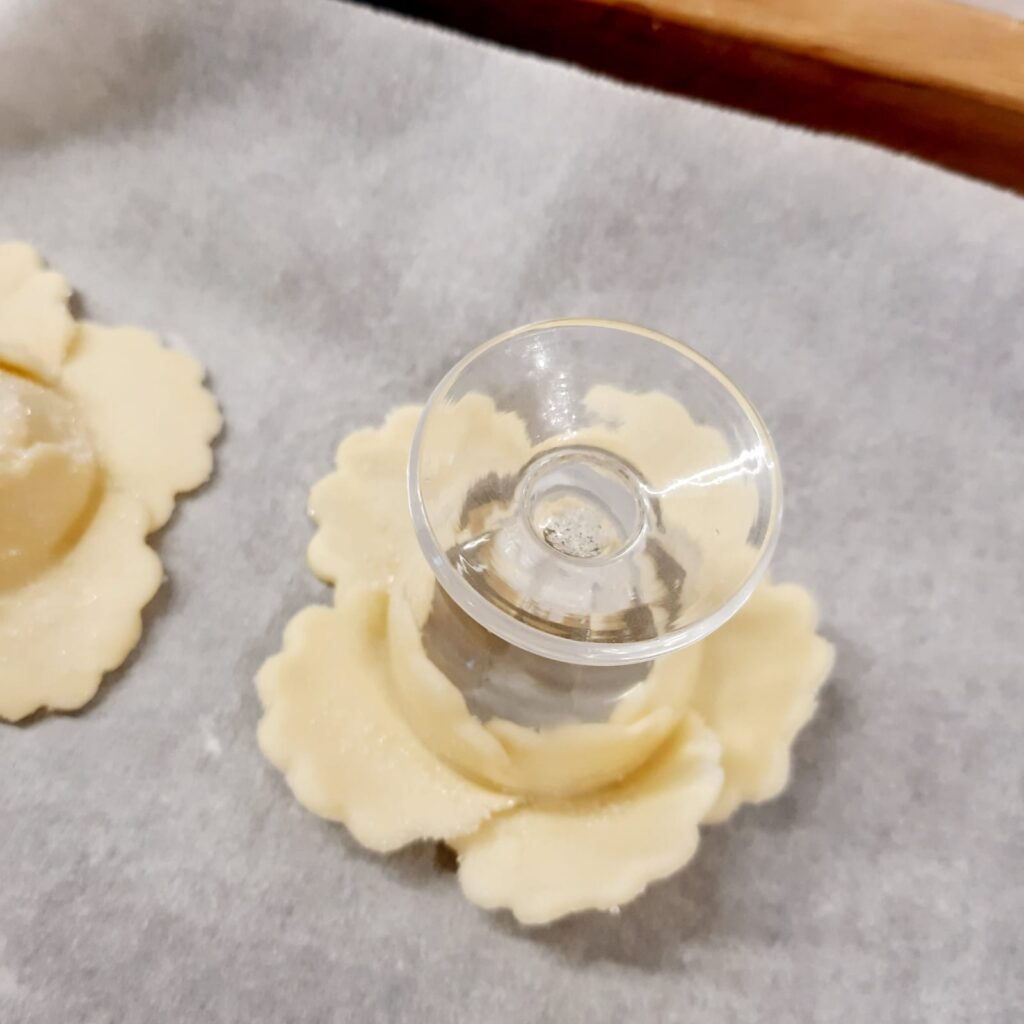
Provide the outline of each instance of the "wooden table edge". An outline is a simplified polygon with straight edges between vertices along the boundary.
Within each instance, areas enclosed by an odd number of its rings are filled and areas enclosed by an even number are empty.
[[[669,22],[766,45],[840,66],[907,83],[948,91],[1014,111],[1024,112],[1024,21],[950,0],[585,0],[595,5],[641,13],[656,21]]]

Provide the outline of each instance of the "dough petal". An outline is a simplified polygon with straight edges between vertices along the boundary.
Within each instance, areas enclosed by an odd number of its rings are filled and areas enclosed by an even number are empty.
[[[409,452],[420,411],[418,407],[403,407],[391,413],[381,429],[361,429],[344,438],[336,452],[336,470],[315,485],[310,496],[309,511],[319,527],[309,546],[308,559],[312,570],[328,583],[348,581],[360,586],[388,587],[403,559],[418,550],[408,508],[406,477]]]
[[[316,815],[344,823],[362,845],[383,853],[421,839],[448,839],[474,830],[493,813],[513,807],[514,799],[471,782],[424,748],[392,704],[389,694],[386,636],[387,597],[382,592],[365,588],[348,592],[336,608],[310,607],[299,613],[286,628],[282,652],[270,659],[260,671],[256,682],[265,711],[258,733],[263,754],[285,775],[296,798]]]
[[[607,384],[593,387],[586,396],[586,406],[599,425],[582,430],[577,443],[591,444],[612,451],[637,467],[657,496],[660,512],[667,529],[661,541],[667,552],[688,569],[685,620],[691,622],[719,608],[749,577],[757,562],[757,552],[746,541],[757,514],[757,491],[742,470],[752,453],[731,454],[728,439],[717,429],[696,423],[690,413],[667,394],[653,392],[633,394]],[[650,445],[650,437],[672,437],[672,445]]]
[[[382,427],[359,430],[344,439],[337,450],[335,471],[315,485],[310,498],[310,511],[319,528],[309,547],[308,558],[312,570],[329,584],[347,580],[382,588],[391,586],[399,569],[420,553],[409,509],[407,477],[409,454],[422,407],[406,406],[392,412]],[[470,485],[490,475],[518,471],[529,457],[529,441],[523,423],[515,414],[499,411],[491,398],[470,393],[453,405],[438,409],[431,423],[431,444],[442,460],[426,467],[431,486],[461,495]],[[453,481],[464,480],[462,491]]]
[[[222,422],[215,400],[203,384],[203,368],[187,354],[166,349],[152,332],[130,327],[109,328],[84,323],[63,369],[61,383],[66,393],[79,401],[90,426],[100,460],[116,484],[136,495],[149,510],[151,531],[161,527],[172,514],[175,494],[196,488],[208,479],[213,468],[210,443],[219,431]]]
[[[496,718],[484,723],[472,715],[461,692],[429,658],[423,645],[419,622],[423,621],[434,584],[429,568],[422,559],[416,577],[406,576],[402,594],[394,593],[389,614],[388,638],[394,690],[400,711],[428,747],[473,777],[523,796],[567,797],[596,790],[624,778],[650,758],[680,720],[677,708],[650,705],[636,699],[632,714],[604,723],[572,723],[537,729]],[[638,689],[649,687],[649,680]]]
[[[32,277],[44,269],[42,259],[34,248],[26,243],[13,241],[0,243],[0,298],[7,296],[19,288]]]
[[[25,243],[0,243],[0,363],[4,364],[45,380],[52,380],[58,375],[63,358],[76,329],[67,307],[71,292],[66,280],[57,273],[45,269],[37,252]]]
[[[80,537],[72,539],[62,557],[29,582],[0,593],[0,718],[16,721],[41,708],[68,710],[79,708],[95,695],[103,674],[121,664],[141,635],[141,610],[156,592],[163,577],[159,558],[144,542],[150,523],[146,509],[138,499],[124,493],[106,493],[86,523]]]
[[[538,802],[492,818],[477,833],[452,841],[460,860],[459,879],[467,898],[487,909],[508,908],[524,924],[541,925],[568,914],[589,909],[613,909],[633,899],[651,882],[670,875],[688,862],[697,848],[700,823],[715,800],[722,782],[717,739],[695,716],[688,716],[651,763],[619,785],[585,798],[562,801]]]
[[[816,633],[818,611],[811,593],[797,585],[763,583],[737,615],[702,643],[702,665],[690,704],[720,739],[725,780],[718,800],[706,819],[711,823],[726,820],[742,802],[762,802],[779,795],[788,781],[791,746],[798,732],[815,712],[818,692],[830,673],[834,659],[833,646]]]

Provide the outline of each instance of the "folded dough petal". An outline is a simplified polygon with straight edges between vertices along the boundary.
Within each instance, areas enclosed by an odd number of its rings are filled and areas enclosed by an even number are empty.
[[[514,799],[469,781],[423,747],[390,700],[386,637],[387,596],[378,590],[361,588],[347,591],[336,608],[310,607],[299,613],[286,628],[283,649],[263,666],[256,681],[265,712],[259,728],[259,743],[266,757],[285,774],[295,797],[316,815],[344,823],[362,845],[384,853],[420,839],[448,839],[474,830],[494,812],[513,807]]]
[[[676,726],[699,659],[693,655],[662,660],[613,713],[609,721],[561,724],[537,729],[495,717],[483,723],[471,713],[462,693],[427,655],[421,635],[436,584],[426,562],[417,554],[400,586],[393,591],[389,612],[388,635],[393,683],[398,707],[426,745],[463,771],[494,786],[523,796],[570,796],[590,792],[624,778],[648,760]]]
[[[141,610],[158,589],[162,576],[160,560],[145,542],[150,520],[145,506],[131,495],[108,491],[99,496],[97,509],[85,518],[81,535],[67,540],[65,553],[29,582],[0,592],[0,718],[16,721],[43,707],[60,711],[79,708],[95,694],[104,673],[120,665],[141,635]]]
[[[467,898],[487,909],[508,908],[523,924],[543,924],[577,911],[615,908],[637,897],[651,881],[668,876],[690,861],[698,845],[700,823],[715,800],[722,782],[717,739],[690,714],[650,763],[618,785],[588,797],[531,803],[490,819],[476,833],[451,841],[459,856],[459,880]]]
[[[81,404],[102,464],[115,484],[139,497],[149,511],[151,531],[161,527],[172,514],[175,494],[196,488],[208,479],[212,470],[211,442],[221,428],[221,417],[215,401],[203,384],[203,367],[189,355],[164,348],[154,333],[133,327],[110,328],[84,323],[64,365],[61,380],[63,391]]]
[[[763,582],[739,613],[700,644],[703,651],[702,667],[691,697],[691,706],[720,738],[725,779],[719,798],[706,819],[710,822],[724,821],[742,802],[762,802],[779,795],[788,781],[791,747],[796,735],[814,714],[818,692],[830,673],[834,659],[833,646],[816,633],[818,611],[811,593],[796,584],[774,585]]]
[[[0,363],[48,381],[57,377],[67,348],[75,332],[75,323],[67,308],[71,292],[66,280],[55,272],[45,270],[38,254],[26,243],[0,243]]]

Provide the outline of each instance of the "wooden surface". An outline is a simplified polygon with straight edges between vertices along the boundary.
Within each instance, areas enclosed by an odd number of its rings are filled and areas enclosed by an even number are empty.
[[[950,0],[625,0],[592,0],[614,8],[632,8],[655,19],[689,25],[774,46],[779,49],[896,80],[977,97],[998,106],[1024,112],[1024,22]]]
[[[1024,193],[1024,22],[944,0],[508,0],[378,0],[378,4],[498,43],[568,61],[629,81],[814,129],[858,137]]]

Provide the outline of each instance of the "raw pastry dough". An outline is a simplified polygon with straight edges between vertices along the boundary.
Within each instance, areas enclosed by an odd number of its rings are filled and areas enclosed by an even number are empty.
[[[141,636],[141,610],[158,589],[162,576],[160,560],[144,540],[150,526],[144,507],[131,495],[107,492],[79,538],[74,538],[66,553],[25,584],[0,592],[0,718],[16,721],[43,707],[58,710],[74,710],[93,698],[103,674],[121,664]]]
[[[11,372],[0,369],[0,588],[7,588],[28,577],[41,568],[84,513],[98,482],[98,469],[93,446],[75,405],[57,392]]]
[[[363,845],[378,851],[390,851],[421,838],[447,839],[476,829],[490,814],[513,806],[515,799],[480,786],[451,770],[422,746],[404,719],[395,712],[389,693],[386,638],[387,596],[380,591],[356,586],[345,591],[336,608],[310,607],[299,613],[286,628],[283,651],[264,664],[256,682],[266,711],[258,732],[262,751],[285,774],[297,800],[322,817],[343,822]]]
[[[467,773],[509,791],[527,795],[569,796],[591,791],[624,778],[651,757],[679,722],[689,688],[695,684],[700,655],[696,647],[658,660],[649,678],[635,688],[605,722],[564,724],[540,730],[497,718],[482,722],[470,713],[463,695],[431,661],[424,650],[421,633],[435,582],[428,565],[418,553],[410,557],[410,570],[416,574],[392,591],[388,636],[393,683],[403,714],[428,746]]]
[[[718,608],[745,583],[757,560],[757,553],[746,541],[757,514],[757,493],[746,471],[751,453],[732,459],[726,438],[714,428],[697,424],[688,411],[671,397],[661,393],[632,394],[607,384],[593,387],[586,396],[586,407],[601,425],[581,430],[574,443],[604,447],[639,468],[659,503],[664,521],[680,529],[668,531],[662,541],[677,560],[688,567],[685,589],[686,603],[682,622],[694,622]],[[673,439],[670,444],[652,448],[647,439],[655,435]],[[715,572],[703,571],[703,565],[715,565]],[[695,566],[691,552],[699,555]]]
[[[335,471],[312,488],[309,509],[319,528],[310,545],[308,555],[312,570],[328,583],[352,578],[369,585],[390,586],[398,569],[420,553],[409,513],[406,477],[409,453],[420,412],[419,407],[403,407],[391,412],[382,428],[358,430],[344,439],[337,450]],[[442,468],[448,481],[457,473],[468,485],[489,473],[515,472],[529,456],[530,446],[523,423],[513,414],[499,412],[490,398],[473,394],[464,397],[457,405],[439,410],[434,424],[439,450],[454,453],[443,467],[433,467],[435,474]]]
[[[86,410],[92,436],[105,471],[122,488],[143,501],[149,515],[151,532],[165,525],[173,510],[175,494],[193,490],[208,479],[212,471],[211,442],[221,427],[220,415],[213,397],[203,386],[204,368],[188,354],[164,348],[155,334],[135,327],[106,327],[83,323],[61,377],[63,390]]]
[[[523,924],[543,924],[568,914],[588,909],[611,910],[635,898],[653,881],[668,876],[687,864],[697,849],[700,823],[722,785],[718,741],[691,713],[655,758],[618,786],[569,801],[535,801],[511,813],[493,818],[474,834],[451,842],[459,855],[459,881],[468,898],[487,909],[509,908]]]
[[[18,720],[41,708],[71,710],[92,698],[104,673],[120,664],[140,637],[141,610],[157,590],[162,576],[161,563],[144,538],[168,520],[176,493],[196,487],[208,478],[212,463],[210,443],[221,425],[213,397],[202,387],[202,368],[190,357],[164,349],[152,333],[130,328],[76,327],[66,309],[67,287],[58,275],[42,270],[35,252],[22,244],[0,245],[0,718]]]
[[[341,442],[334,472],[314,487],[309,507],[319,527],[308,552],[314,571],[335,585],[335,609],[307,608],[287,628],[284,651],[267,662],[257,681],[266,712],[260,728],[261,747],[285,774],[298,799],[317,814],[344,822],[363,845],[386,851],[421,838],[445,838],[460,854],[460,881],[468,898],[488,908],[508,907],[523,923],[543,923],[577,910],[616,907],[688,861],[696,847],[700,822],[723,819],[741,802],[768,799],[784,786],[792,739],[813,711],[815,697],[831,666],[831,646],[815,634],[814,602],[803,588],[762,583],[745,609],[706,641],[657,661],[649,676],[618,703],[607,722],[535,729],[499,719],[481,721],[470,712],[464,696],[425,653],[421,629],[431,608],[434,580],[416,542],[406,499],[406,466],[419,410],[405,407],[392,414],[381,429],[360,431]],[[600,421],[587,435],[653,474],[675,478],[680,457],[697,458],[693,473],[719,458],[725,442],[664,397],[597,388],[590,395]],[[449,408],[442,424],[449,460],[433,474],[460,473],[470,482],[496,466],[488,451],[501,452],[501,472],[517,470],[532,452],[525,427],[484,397],[472,396]],[[740,466],[729,486],[666,492],[661,498],[709,543],[735,546],[746,537],[753,516],[754,498]],[[654,414],[671,417],[690,454],[641,459],[642,420]]]
[[[400,564],[418,548],[409,515],[398,515],[398,510],[407,509],[406,469],[408,454],[419,413],[416,407],[403,407],[392,412],[380,429],[361,429],[345,437],[336,451],[336,470],[313,486],[309,502],[310,514],[319,527],[308,547],[308,560],[314,572],[327,582],[352,579],[365,586],[389,587]]]
[[[55,378],[59,373],[62,360],[75,332],[75,323],[67,307],[71,292],[66,282],[60,275],[45,269],[39,256],[31,247],[23,243],[0,243],[0,366],[21,370],[47,381]]]
[[[814,714],[820,689],[834,667],[834,647],[816,633],[819,612],[810,592],[794,584],[762,583],[736,616],[700,644],[704,657],[690,704],[722,741],[723,790],[706,820],[717,823],[729,817],[742,802],[760,803],[780,795],[788,780],[791,748],[798,732]]]

